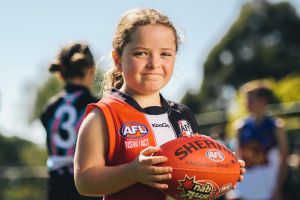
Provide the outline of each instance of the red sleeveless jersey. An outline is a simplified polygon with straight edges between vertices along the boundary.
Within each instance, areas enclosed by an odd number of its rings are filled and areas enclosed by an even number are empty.
[[[88,106],[86,114],[96,107],[102,111],[106,120],[108,129],[108,154],[106,158],[106,164],[109,166],[115,166],[130,162],[138,156],[140,151],[149,146],[159,146],[164,143],[177,137],[198,132],[198,127],[195,119],[191,111],[186,106],[172,102],[167,101],[161,96],[162,107],[155,107],[141,108],[135,100],[129,96],[115,89],[113,89],[109,95],[105,97],[95,104],[91,104]],[[106,196],[105,199],[110,200],[162,200],[166,199],[166,195],[161,191],[140,183],[137,183],[125,189],[111,195]]]

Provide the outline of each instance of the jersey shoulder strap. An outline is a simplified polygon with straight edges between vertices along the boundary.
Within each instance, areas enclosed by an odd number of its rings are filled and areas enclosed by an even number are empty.
[[[95,108],[98,108],[103,114],[106,121],[107,128],[108,132],[108,139],[109,143],[108,144],[108,148],[107,161],[112,161],[114,156],[116,147],[117,143],[117,138],[115,133],[115,129],[114,120],[112,116],[111,112],[109,108],[104,102],[100,101],[99,102],[90,104],[87,107],[84,118],[85,117]]]

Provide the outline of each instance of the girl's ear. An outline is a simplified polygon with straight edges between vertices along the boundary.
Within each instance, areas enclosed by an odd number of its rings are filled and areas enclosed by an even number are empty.
[[[115,65],[118,72],[122,72],[122,68],[121,59],[118,53],[114,50],[113,52],[112,50],[112,57]]]

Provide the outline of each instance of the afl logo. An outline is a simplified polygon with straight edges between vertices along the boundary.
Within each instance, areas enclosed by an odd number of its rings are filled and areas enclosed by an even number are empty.
[[[212,150],[207,150],[206,153],[206,157],[212,161],[217,162],[219,162],[224,161],[225,157],[221,151],[214,149]]]
[[[188,136],[193,134],[193,132],[192,128],[190,124],[187,120],[179,120],[178,123],[181,133],[183,136]]]
[[[123,137],[127,138],[136,139],[145,136],[147,133],[148,135],[148,129],[145,125],[135,122],[129,122],[124,124],[123,124],[119,130],[119,134]]]

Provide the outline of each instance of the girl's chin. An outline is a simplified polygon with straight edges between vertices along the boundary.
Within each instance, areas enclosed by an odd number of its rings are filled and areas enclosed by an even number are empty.
[[[150,84],[142,85],[141,86],[137,88],[135,84],[133,87],[130,87],[130,86],[125,90],[128,90],[128,92],[132,93],[132,92],[140,94],[148,95],[156,93],[159,93],[160,91],[164,86],[165,85],[154,83]],[[134,88],[136,89],[131,89]]]

